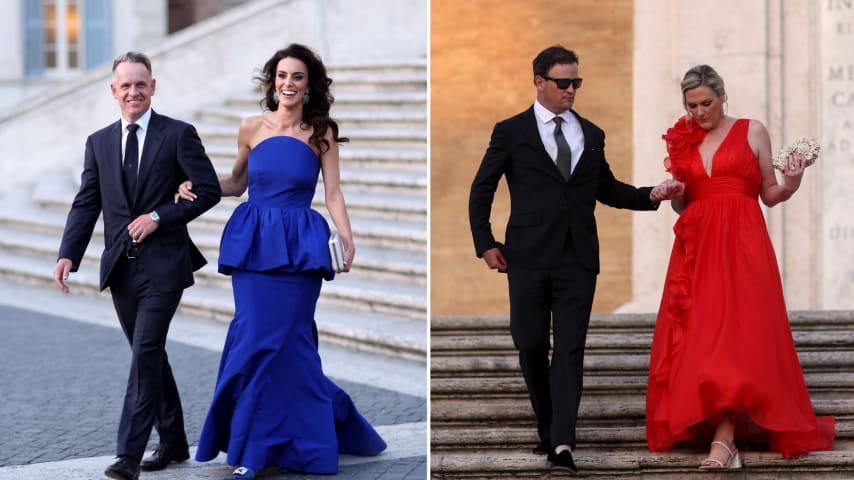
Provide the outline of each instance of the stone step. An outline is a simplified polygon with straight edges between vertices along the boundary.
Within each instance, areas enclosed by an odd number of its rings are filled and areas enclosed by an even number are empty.
[[[518,373],[518,358],[512,355],[448,356],[431,355],[431,373],[432,377],[471,375],[509,375]],[[645,353],[634,353],[612,354],[587,351],[584,358],[584,371],[589,374],[624,374],[645,375],[648,371],[649,354]],[[819,372],[849,371],[854,363],[854,351],[801,351],[797,353],[804,371]]]
[[[487,316],[431,316],[431,334],[436,335],[499,333],[509,333],[509,318],[505,315],[491,315]],[[653,331],[656,313],[625,313],[621,314],[592,314],[589,329],[591,333],[643,332],[648,333]],[[822,311],[789,311],[789,320],[793,329],[808,330],[825,330],[848,329],[854,324],[854,311],[850,310],[835,311],[830,309]]]
[[[317,329],[333,341],[346,346],[424,360],[427,349],[425,315],[417,313],[410,308],[405,309],[397,307],[394,296],[371,298],[365,291],[355,295],[353,291],[356,287],[352,284],[341,286],[335,285],[344,274],[332,281],[324,283],[316,314]],[[192,314],[229,322],[235,313],[231,289],[223,286],[215,286],[201,281],[184,292],[179,310]],[[34,257],[0,247],[0,275],[22,282],[43,286],[47,289],[53,289],[52,271],[55,264],[55,255]],[[70,276],[68,283],[74,292],[92,295],[98,294],[99,271],[97,261],[87,259],[81,269]],[[348,303],[342,301],[341,296],[354,298]],[[395,309],[406,310],[401,314]]]
[[[332,110],[332,117],[336,118],[339,111],[347,109],[358,109],[362,110],[379,109],[386,109],[390,107],[417,108],[426,109],[428,95],[425,89],[420,88],[403,90],[367,91],[337,91],[333,87],[333,93],[335,100]],[[256,115],[262,110],[260,94],[255,93],[243,94],[225,100],[224,105],[230,108],[242,109]]]
[[[345,131],[355,127],[426,128],[427,113],[424,105],[413,107],[402,105],[396,105],[386,108],[379,107],[365,108],[353,106],[339,108],[337,104],[330,114],[339,124],[342,134],[346,136]],[[230,105],[205,107],[197,111],[194,123],[218,123],[230,125],[236,132],[243,118],[258,115],[262,113],[257,103],[251,108],[244,108]]]
[[[427,179],[424,171],[407,168],[391,168],[381,165],[372,167],[355,166],[355,167],[341,166],[340,179],[343,191],[347,194],[348,203],[353,191],[357,193],[364,192],[391,193],[406,196],[420,195],[424,198],[427,188]],[[220,178],[231,174],[234,163],[233,158],[226,161],[214,161],[213,164]],[[323,180],[322,175],[318,180],[318,188],[322,190]]]
[[[438,424],[431,427],[431,452],[463,452],[473,450],[496,450],[529,452],[539,441],[536,431],[531,425],[521,426],[481,427],[473,428],[469,425],[458,426]],[[645,426],[612,426],[580,427],[576,430],[577,442],[587,450],[594,449],[631,449],[644,448],[646,444]]]
[[[391,282],[381,276],[361,275],[354,272],[337,275],[335,280],[326,284],[324,290],[326,295],[324,299],[351,308],[392,313],[422,319],[426,313],[426,285],[417,281],[396,279]],[[52,237],[44,234],[11,227],[1,226],[0,231],[4,239],[0,243],[4,251],[13,253],[16,259],[5,266],[8,275],[17,272],[21,276],[36,275],[46,276],[49,281],[61,236]],[[230,277],[217,273],[216,264],[216,257],[207,256],[209,263],[196,273],[196,278],[199,283],[218,288],[230,295]],[[92,239],[82,266],[97,270],[100,254],[103,249],[103,239]],[[230,317],[232,312],[226,311],[223,316]],[[94,283],[89,287],[96,288],[98,283]],[[406,276],[398,275],[402,279]]]
[[[779,454],[766,452],[746,452],[743,456],[744,469],[723,473],[700,472],[697,468],[705,453],[683,452],[661,454],[650,453],[642,450],[610,452],[606,451],[587,451],[582,449],[576,451],[573,455],[581,477],[609,478],[624,477],[652,479],[682,480],[735,478],[757,480],[787,480],[800,479],[837,480],[854,478],[854,450],[847,449],[824,452],[814,452],[796,459],[782,459]],[[456,479],[481,480],[504,478],[563,478],[565,474],[550,471],[544,461],[544,457],[526,453],[482,452],[455,454],[432,454],[430,470],[432,479],[452,480]]]
[[[426,191],[416,192],[380,191],[368,189],[350,188],[344,192],[348,215],[360,215],[379,219],[410,220],[418,222],[422,225],[426,225],[427,207]],[[248,199],[248,192],[239,198],[231,197],[223,198],[220,203],[214,209],[227,210],[228,217],[234,208]],[[319,185],[312,201],[312,208],[325,213],[325,191],[322,185]]]
[[[507,354],[515,357],[517,353],[509,334],[491,334],[479,335],[433,335],[431,342],[431,351],[434,356],[456,355],[465,356],[478,356],[486,354]],[[586,352],[624,352],[629,353],[638,352],[649,353],[653,333],[589,333],[586,340]],[[814,330],[805,331],[798,329],[799,325],[793,325],[793,337],[799,350],[808,351],[814,350],[829,351],[854,349],[854,324],[847,330],[818,331]]]
[[[426,284],[427,269],[426,255],[423,251],[394,249],[374,246],[366,243],[357,245],[357,254],[355,263],[349,275],[422,286]],[[49,233],[39,231],[31,225],[7,224],[0,217],[0,247],[26,255],[55,257],[61,236],[61,230],[54,230]],[[190,232],[194,242],[204,254],[210,265],[216,265],[219,249],[220,233],[204,229],[194,229],[191,223]],[[95,232],[85,255],[86,260],[97,263],[103,247],[103,236],[100,226]],[[205,281],[208,276],[227,281],[227,277],[218,274],[212,269],[205,268],[198,273],[200,281]],[[57,214],[56,221],[61,217]]]
[[[350,166],[366,169],[377,168],[394,169],[409,172],[415,172],[420,174],[426,179],[427,162],[426,150],[423,146],[415,147],[398,147],[394,146],[376,147],[355,145],[347,143],[339,149],[340,162],[342,170]],[[233,165],[237,153],[236,140],[227,142],[210,142],[205,144],[206,151],[215,165]]]
[[[508,376],[469,376],[457,375],[449,377],[432,377],[431,382],[431,398],[436,402],[446,399],[462,400],[466,399],[479,402],[485,402],[510,398],[519,399],[527,399],[527,390],[520,370]],[[584,379],[584,393],[585,397],[630,398],[640,400],[644,398],[648,380],[646,374],[628,375],[605,375],[585,374]],[[854,396],[854,375],[850,374],[852,369],[828,373],[805,372],[804,377],[812,398],[843,398],[847,396]]]
[[[418,217],[412,218],[404,215],[394,216],[365,215],[360,212],[353,211],[352,213],[348,212],[353,233],[358,250],[360,244],[365,242],[378,247],[421,250],[425,256],[427,239],[426,221]],[[195,220],[191,225],[211,229],[221,233],[223,226],[232,214],[234,204],[229,205],[230,199],[226,199]],[[324,208],[317,210],[326,218],[329,225],[334,225]]]
[[[431,425],[435,428],[442,424],[477,427],[490,425],[494,426],[525,425],[530,426],[535,424],[535,418],[529,401],[525,399],[484,402],[475,400],[451,400],[431,401]],[[612,401],[592,400],[582,396],[578,416],[579,426],[597,426],[602,425],[625,426],[637,426],[643,424],[645,416],[645,400],[627,401]],[[822,416],[829,415],[835,417],[839,420],[854,421],[854,399],[849,398],[841,399],[813,399],[813,405],[816,415]]]
[[[341,135],[348,137],[354,145],[366,147],[425,148],[427,140],[427,129],[425,125],[414,127],[396,127],[392,128],[383,126],[375,127],[351,127],[340,131]],[[233,126],[214,122],[196,122],[195,126],[204,144],[217,143],[236,144],[237,129]]]
[[[57,174],[45,176],[36,186],[22,185],[12,189],[3,197],[5,208],[0,208],[0,219],[19,225],[29,225],[41,231],[52,232],[61,237],[67,211],[77,190],[72,175]],[[378,247],[416,251],[415,258],[426,257],[426,244],[427,240],[426,221],[421,214],[414,214],[414,219],[401,214],[396,217],[392,215],[366,214],[359,212],[354,212],[349,216],[358,251],[360,244],[366,244]],[[232,198],[224,198],[220,203],[193,221],[190,225],[191,236],[215,237],[217,246],[224,224],[231,215],[233,208],[239,201]],[[324,208],[317,211],[327,217],[327,221],[333,225]],[[202,231],[208,229],[207,234]]]
[[[350,219],[354,228],[357,253],[356,270],[365,268],[368,273],[373,272],[386,276],[391,275],[402,281],[425,283],[427,263],[426,251],[422,247],[425,242],[424,223],[370,219],[354,216]],[[33,193],[32,187],[22,186],[16,187],[5,196],[0,207],[0,220],[12,233],[28,231],[47,235],[58,242],[61,237],[70,203],[74,193],[66,176],[44,177]],[[190,233],[195,243],[215,262],[223,226],[231,214],[231,208],[218,205],[189,225]],[[94,240],[103,242],[100,221],[95,230]],[[8,241],[15,240],[13,235]]]
[[[481,426],[474,428],[468,425],[452,425],[438,424],[431,427],[431,450],[434,454],[438,452],[462,452],[474,450],[496,450],[528,452],[539,442],[534,425],[516,426]],[[612,426],[600,425],[593,427],[579,427],[576,431],[578,445],[586,451],[592,450],[647,449],[645,424],[640,424]],[[843,443],[854,441],[854,422],[847,420],[836,421],[836,442]]]
[[[329,76],[333,79],[331,89],[334,96],[343,92],[351,92],[355,91],[362,92],[401,91],[426,90],[427,80],[426,70],[414,69],[410,71],[392,70],[379,71],[370,69],[338,69],[334,71],[330,70]]]

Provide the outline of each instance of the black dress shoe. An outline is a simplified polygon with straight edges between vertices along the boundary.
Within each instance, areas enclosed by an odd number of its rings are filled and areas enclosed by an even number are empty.
[[[133,459],[127,456],[120,456],[116,462],[108,467],[105,471],[105,475],[110,478],[118,480],[138,480],[139,476],[140,468],[139,464]]]
[[[189,459],[189,450],[187,445],[169,445],[161,444],[156,447],[152,455],[144,459],[140,465],[141,469],[145,471],[153,471],[165,469],[171,462],[182,462]]]
[[[577,468],[573,460],[571,452],[568,450],[562,450],[559,454],[551,453],[548,454],[547,461],[551,466],[552,469],[557,470],[564,471],[574,475],[577,473]]]
[[[551,443],[552,442],[548,439],[540,441],[533,449],[532,453],[536,455],[548,455],[552,450]]]

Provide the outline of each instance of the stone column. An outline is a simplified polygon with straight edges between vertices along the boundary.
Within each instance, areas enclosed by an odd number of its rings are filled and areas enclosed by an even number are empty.
[[[854,215],[851,208],[854,203],[854,190],[851,185],[854,178],[854,50],[854,3],[850,0],[823,0],[818,2],[820,25],[820,59],[818,72],[820,76],[820,139],[823,149],[815,174],[821,178],[821,229],[813,233],[821,244],[820,264],[821,274],[820,293],[820,309],[854,309]]]

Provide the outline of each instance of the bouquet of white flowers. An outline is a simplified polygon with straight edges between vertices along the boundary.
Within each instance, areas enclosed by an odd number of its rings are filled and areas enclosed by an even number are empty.
[[[775,168],[781,171],[785,170],[786,157],[791,153],[796,152],[802,153],[805,157],[807,161],[806,166],[812,165],[817,160],[820,150],[819,144],[813,139],[803,137],[788,145],[781,147],[773,157],[772,163]]]

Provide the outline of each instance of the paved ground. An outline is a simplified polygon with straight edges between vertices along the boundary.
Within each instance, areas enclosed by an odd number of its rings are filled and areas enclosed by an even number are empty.
[[[0,280],[0,431],[0,480],[48,478],[79,479],[103,478],[103,469],[112,462],[117,428],[129,361],[129,350],[107,298],[67,295]],[[376,458],[341,457],[339,479],[427,479],[426,364],[408,361],[322,344],[321,353],[326,373],[352,396],[360,411],[376,426],[389,445],[388,451]],[[187,431],[191,444],[196,442],[213,390],[226,324],[187,316],[177,316],[174,322],[167,349],[182,397]],[[226,465],[224,454],[209,463],[187,462],[158,473],[143,473],[142,479],[230,479],[231,468]],[[281,479],[322,477],[292,474],[273,469],[260,478]]]

